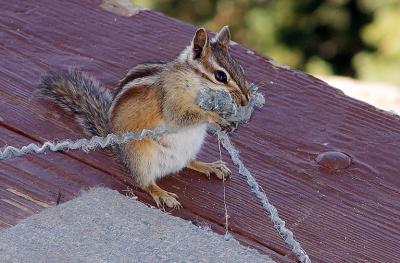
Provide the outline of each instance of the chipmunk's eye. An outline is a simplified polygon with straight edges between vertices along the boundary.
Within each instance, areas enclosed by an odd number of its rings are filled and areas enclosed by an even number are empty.
[[[216,70],[214,73],[215,79],[218,81],[226,84],[227,82],[227,76],[224,72],[220,70]]]

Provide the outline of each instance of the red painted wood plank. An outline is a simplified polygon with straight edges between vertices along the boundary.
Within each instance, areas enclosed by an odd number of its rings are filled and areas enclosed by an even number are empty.
[[[271,61],[235,45],[231,50],[243,64],[249,79],[259,85],[267,98],[267,103],[262,112],[256,112],[252,121],[240,129],[232,138],[241,150],[243,159],[295,234],[312,259],[318,262],[394,262],[400,256],[398,252],[400,215],[400,181],[398,177],[400,146],[399,120],[372,107],[344,96],[317,79],[297,71],[276,67]],[[170,59],[190,41],[194,27],[153,12],[142,12],[130,18],[121,17],[98,9],[96,3],[83,1],[56,2],[50,1],[3,2],[0,19],[1,33],[0,60],[8,62],[0,65],[0,115],[3,125],[35,140],[81,137],[82,133],[70,116],[57,108],[32,96],[32,90],[40,74],[51,68],[76,65],[91,73],[111,88],[130,66],[142,62]],[[232,231],[258,244],[258,249],[267,253],[269,247],[282,254],[288,254],[287,248],[276,234],[256,200],[248,190],[244,180],[236,173],[227,183],[227,199]],[[179,194],[185,209],[174,214],[188,219],[205,220],[218,230],[224,221],[221,183],[216,180],[209,181],[193,172],[185,171],[162,181],[162,186]],[[71,151],[65,158],[75,158],[109,175],[113,180],[130,182],[128,176],[105,153],[97,152],[89,155]],[[314,160],[318,153],[329,150],[339,150],[351,155],[354,161],[350,168],[341,171],[331,172],[318,166]],[[215,160],[219,156],[215,139],[210,138],[201,155],[202,159]],[[75,169],[61,166],[72,174]],[[135,192],[150,201],[140,190]]]

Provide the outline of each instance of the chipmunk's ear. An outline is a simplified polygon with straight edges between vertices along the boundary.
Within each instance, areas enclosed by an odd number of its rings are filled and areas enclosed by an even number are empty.
[[[228,47],[229,43],[231,39],[230,31],[228,26],[224,26],[216,35],[213,40],[219,43],[225,47]]]
[[[197,59],[202,57],[206,55],[208,51],[209,47],[209,41],[207,31],[203,28],[199,28],[196,32],[192,42],[192,48],[194,56],[193,55],[194,59]]]

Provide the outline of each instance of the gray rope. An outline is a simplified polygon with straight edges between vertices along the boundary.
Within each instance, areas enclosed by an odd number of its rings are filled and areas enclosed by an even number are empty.
[[[239,157],[239,152],[233,145],[229,137],[225,132],[217,131],[218,136],[221,141],[223,146],[229,153],[231,158],[235,165],[239,166],[239,173],[247,178],[247,182],[250,187],[252,192],[256,195],[259,200],[269,216],[275,228],[284,240],[290,247],[292,251],[298,258],[300,262],[305,263],[311,263],[310,259],[306,253],[301,247],[299,243],[294,239],[292,231],[291,231],[285,227],[285,222],[279,217],[277,209],[271,204],[265,194],[261,191],[259,186],[255,179],[250,172],[245,166]]]
[[[11,146],[7,146],[2,150],[0,150],[0,160],[14,157],[21,156],[32,153],[41,154],[48,150],[56,152],[56,151],[81,149],[86,152],[93,150],[99,147],[104,148],[108,146],[118,144],[122,144],[130,140],[141,140],[147,137],[155,138],[163,135],[173,133],[172,131],[156,131],[143,129],[140,133],[129,132],[121,134],[109,134],[105,137],[95,136],[89,139],[79,139],[74,141],[69,139],[58,142],[59,143],[47,141],[41,145],[38,145],[34,143],[18,148]]]

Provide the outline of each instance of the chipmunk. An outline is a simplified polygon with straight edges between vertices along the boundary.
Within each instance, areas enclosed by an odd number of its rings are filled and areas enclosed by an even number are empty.
[[[162,136],[156,139],[146,138],[140,141],[131,141],[111,149],[131,173],[139,187],[150,194],[159,207],[165,205],[171,208],[181,208],[176,194],[163,190],[156,184],[156,180],[169,174],[178,172],[186,167],[207,175],[214,174],[221,179],[229,176],[231,172],[225,164],[219,161],[207,163],[196,160],[196,156],[202,146],[209,124],[217,125],[226,130],[230,130],[233,126],[218,113],[201,109],[195,102],[200,90],[206,88],[228,91],[236,104],[244,106],[248,104],[250,97],[249,85],[241,65],[229,54],[230,31],[226,25],[210,40],[207,32],[203,27],[197,30],[190,44],[173,60],[166,63],[140,64],[131,69],[120,82],[118,87],[113,95],[90,76],[74,70],[56,73],[50,73],[42,78],[39,88],[42,94],[51,99],[66,109],[71,110],[89,135],[105,136],[109,133],[139,132],[144,129],[175,130],[175,133]]]

